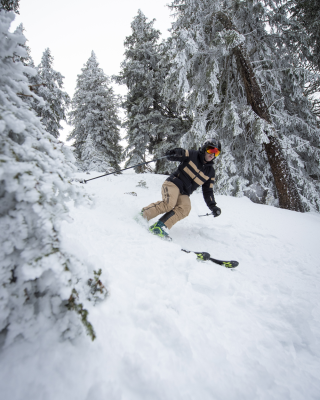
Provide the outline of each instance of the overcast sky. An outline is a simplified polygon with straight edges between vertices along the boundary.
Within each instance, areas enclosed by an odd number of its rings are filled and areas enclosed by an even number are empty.
[[[123,59],[124,48],[123,44],[125,37],[131,34],[131,23],[140,8],[149,20],[156,18],[154,26],[161,31],[163,39],[168,36],[168,30],[173,20],[170,16],[171,11],[166,5],[171,3],[171,0],[117,0],[113,1],[107,0],[57,0],[53,1],[43,0],[20,0],[20,15],[17,16],[12,29],[19,24],[23,23],[28,44],[31,49],[31,54],[36,65],[40,63],[42,53],[46,48],[50,48],[54,61],[53,68],[64,75],[64,88],[72,98],[75,88],[77,75],[81,72],[82,65],[89,59],[92,49],[95,53],[100,66],[108,76],[119,73],[120,64]],[[66,135],[70,131],[70,127],[66,127],[61,134],[61,139],[65,140]],[[126,93],[124,87],[115,86],[115,92],[122,94]]]

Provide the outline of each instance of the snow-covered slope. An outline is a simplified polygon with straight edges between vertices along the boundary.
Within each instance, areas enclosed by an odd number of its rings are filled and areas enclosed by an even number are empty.
[[[65,248],[96,269],[102,268],[102,280],[109,291],[109,298],[90,310],[89,319],[95,327],[97,338],[93,343],[86,335],[71,343],[56,343],[54,334],[49,332],[34,343],[17,342],[14,347],[2,350],[0,357],[0,385],[1,399],[118,400],[161,400],[320,399],[320,308],[319,303],[320,283],[320,215],[313,213],[301,214],[252,203],[247,198],[215,197],[223,212],[219,218],[197,216],[209,212],[200,193],[191,196],[192,210],[188,218],[175,225],[170,232],[174,242],[168,243],[150,234],[133,219],[141,208],[160,198],[161,185],[166,177],[160,175],[127,173],[88,182],[85,187],[90,194],[95,193],[96,203],[94,209],[72,208],[73,224],[65,223],[63,230]],[[239,260],[240,265],[232,271],[209,262],[196,262],[196,255],[180,252],[181,248],[209,252],[214,258]],[[135,186],[143,179],[147,182],[148,189]],[[137,193],[136,197],[124,193],[133,191]]]

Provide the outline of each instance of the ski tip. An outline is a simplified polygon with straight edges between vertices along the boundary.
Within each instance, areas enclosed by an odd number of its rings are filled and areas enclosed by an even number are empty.
[[[229,261],[227,262],[223,262],[223,265],[227,268],[234,268],[238,266],[239,264],[239,262],[235,261]]]

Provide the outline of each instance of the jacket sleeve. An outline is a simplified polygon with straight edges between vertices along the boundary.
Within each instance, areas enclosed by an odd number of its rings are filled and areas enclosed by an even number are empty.
[[[213,186],[215,178],[215,175],[213,171],[213,176],[209,177],[211,178],[205,182],[202,186],[203,196],[206,203],[210,210],[212,209],[210,208],[216,205],[216,203],[213,191]]]
[[[170,161],[177,161],[181,162],[185,161],[189,159],[189,151],[181,148],[177,148],[173,149],[175,152],[175,154],[173,155],[168,156],[167,159]]]

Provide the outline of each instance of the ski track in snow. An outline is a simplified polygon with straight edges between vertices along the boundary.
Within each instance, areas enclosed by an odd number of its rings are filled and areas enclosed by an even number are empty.
[[[144,206],[160,199],[164,176],[128,172],[122,175],[106,177],[86,183],[86,190],[95,196],[95,207],[71,208],[72,223],[63,223],[63,247],[74,254],[92,269],[103,269],[102,280],[110,293],[105,301],[90,309],[89,319],[93,324],[98,337],[93,343],[85,334],[73,342],[56,342],[54,333],[48,332],[32,343],[17,342],[14,347],[2,350],[0,360],[0,381],[1,399],[135,400],[142,399],[163,400],[320,399],[320,314],[319,299],[320,263],[319,239],[320,215],[315,213],[302,214],[253,203],[246,198],[215,196],[223,214],[218,218],[197,216],[208,212],[201,192],[191,195],[192,209],[189,217],[175,225],[170,232],[174,242],[168,243],[152,235],[133,219]],[[196,255],[180,252],[181,248],[209,252],[213,258],[239,260],[240,264],[234,271],[209,262],[196,262]],[[148,189],[136,187],[140,180],[146,180]],[[132,191],[137,192],[137,198],[124,193]],[[96,175],[78,174],[87,179]]]

